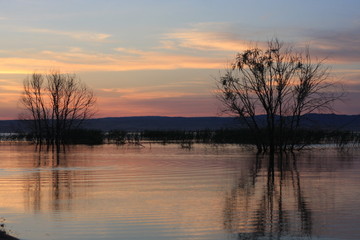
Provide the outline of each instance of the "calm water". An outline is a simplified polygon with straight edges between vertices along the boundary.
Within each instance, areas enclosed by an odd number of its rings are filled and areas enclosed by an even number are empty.
[[[273,165],[267,156],[258,157],[251,151],[235,146],[223,146],[197,145],[191,150],[181,148],[177,145],[146,145],[145,148],[105,145],[93,147],[81,146],[72,147],[65,153],[56,154],[35,152],[33,146],[1,144],[0,149],[0,222],[4,224],[3,229],[20,238],[32,240],[51,239],[201,239],[213,240],[238,239],[360,239],[360,151],[354,150],[343,152],[332,150],[314,150],[291,156],[276,157]]]

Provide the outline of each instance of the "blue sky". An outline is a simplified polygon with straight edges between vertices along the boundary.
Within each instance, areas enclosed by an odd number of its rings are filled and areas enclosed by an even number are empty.
[[[55,70],[75,73],[94,90],[98,97],[98,117],[115,116],[159,115],[166,116],[217,116],[219,107],[213,93],[214,80],[232,59],[237,52],[244,49],[254,42],[260,43],[275,37],[298,46],[310,45],[312,55],[321,58],[326,57],[335,78],[343,83],[348,95],[344,103],[337,104],[337,113],[354,114],[359,113],[358,107],[360,84],[360,1],[355,0],[335,1],[276,1],[154,1],[65,0],[59,1],[9,0],[0,2],[0,106],[0,119],[15,119],[21,111],[18,101],[21,91],[23,78],[35,71],[39,72]]]

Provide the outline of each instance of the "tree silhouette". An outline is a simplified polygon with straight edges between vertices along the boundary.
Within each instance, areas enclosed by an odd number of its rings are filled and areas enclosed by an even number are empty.
[[[75,74],[63,74],[59,72],[52,72],[48,74],[33,73],[29,78],[25,79],[23,84],[24,88],[20,101],[25,109],[21,117],[26,120],[30,125],[32,133],[37,144],[58,145],[66,143],[66,137],[71,130],[80,126],[84,120],[93,116],[94,112],[94,105],[96,101],[94,94],[86,85],[79,80]]]
[[[257,47],[238,53],[233,64],[217,81],[218,92],[217,96],[223,104],[224,112],[235,114],[253,131],[257,141],[258,152],[269,150],[273,152],[277,150],[293,149],[295,132],[300,126],[300,120],[303,115],[317,111],[331,111],[333,102],[339,99],[343,95],[335,90],[335,84],[328,81],[329,69],[323,65],[323,60],[313,62],[308,48],[298,52],[291,46],[286,45],[277,39],[273,39],[267,43],[266,48],[262,49]],[[265,114],[264,124],[256,115]]]

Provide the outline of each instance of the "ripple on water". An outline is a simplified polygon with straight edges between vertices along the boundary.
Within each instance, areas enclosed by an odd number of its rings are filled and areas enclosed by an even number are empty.
[[[269,235],[283,239],[324,239],[328,237],[358,239],[360,231],[356,227],[359,218],[360,191],[357,185],[360,176],[359,155],[346,156],[345,164],[341,156],[332,152],[309,152],[299,155],[296,160],[283,160],[281,170],[277,164],[273,172],[269,171],[267,158],[234,146],[212,148],[207,145],[195,145],[195,149],[185,150],[175,145],[164,146],[154,145],[142,149],[118,147],[114,145],[104,145],[94,147],[76,146],[66,153],[55,156],[50,153],[35,153],[30,146],[14,146],[1,149],[0,156],[3,160],[0,164],[0,198],[2,214],[9,228],[25,239],[158,239],[269,239]]]

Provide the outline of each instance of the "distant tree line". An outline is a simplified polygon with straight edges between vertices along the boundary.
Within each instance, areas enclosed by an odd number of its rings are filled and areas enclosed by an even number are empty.
[[[246,128],[242,129],[235,129],[201,130],[195,131],[173,130],[164,131],[162,130],[150,130],[130,132],[123,130],[112,130],[104,133],[100,130],[76,128],[67,132],[65,136],[65,144],[85,144],[89,145],[104,144],[117,144],[121,145],[126,144],[156,143],[163,144],[192,144],[196,143],[215,144],[223,144],[256,145],[258,136],[254,136],[251,130]],[[355,146],[360,145],[360,132],[339,131],[304,129],[299,129],[295,132],[294,143],[294,150],[299,150],[307,146],[314,144],[333,144],[339,147],[344,147],[348,145]],[[34,141],[35,136],[31,133],[21,133],[9,135],[4,135],[0,137],[1,141]],[[266,137],[266,131],[264,130],[264,137]]]
[[[246,128],[242,129],[230,129],[208,130],[189,131],[177,130],[162,131],[160,130],[150,130],[135,132],[130,132],[118,130],[114,130],[104,134],[104,141],[111,143],[121,144],[141,142],[151,142],[163,144],[169,144],[174,143],[178,144],[189,143],[225,144],[233,144],[256,145],[258,136],[254,136],[253,132],[249,129]],[[312,144],[334,144],[340,147],[343,147],[350,144],[357,145],[360,143],[360,133],[348,131],[312,130],[314,129],[299,129],[295,132],[294,143],[294,150],[299,150]],[[264,137],[267,136],[266,130],[264,130]]]
[[[163,143],[176,143],[190,141],[194,143],[230,144],[241,144],[256,145],[258,136],[254,136],[253,132],[249,129],[228,129],[210,130],[188,131],[146,131],[142,132],[142,139]],[[294,146],[294,150],[299,150],[312,144],[335,144],[341,147],[345,146],[348,144],[360,144],[360,133],[347,131],[331,131],[321,130],[299,129],[295,132],[295,136],[293,140]],[[266,130],[264,130],[263,137],[267,136]]]

